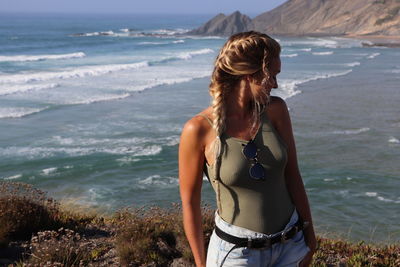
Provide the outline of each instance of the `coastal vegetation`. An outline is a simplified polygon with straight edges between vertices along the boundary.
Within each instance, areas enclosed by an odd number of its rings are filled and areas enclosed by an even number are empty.
[[[155,207],[145,208],[124,208],[111,215],[96,214],[89,212],[73,212],[61,206],[57,201],[46,196],[44,192],[28,184],[12,182],[0,182],[0,266],[176,266],[194,266],[189,246],[184,235],[181,218],[181,210],[179,205],[172,205],[170,209],[163,209]],[[355,244],[343,240],[318,237],[318,248],[311,266],[400,266],[400,244],[373,245],[362,242]],[[207,206],[203,206],[203,220],[205,239],[207,244],[213,228],[213,209]]]

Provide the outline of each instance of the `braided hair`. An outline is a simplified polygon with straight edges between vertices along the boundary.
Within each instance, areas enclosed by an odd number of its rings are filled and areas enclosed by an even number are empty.
[[[262,79],[263,83],[270,81],[269,67],[272,60],[279,57],[281,49],[277,41],[265,34],[253,31],[248,32],[244,32],[232,35],[221,49],[219,54],[216,58],[209,88],[209,92],[212,98],[213,120],[213,127],[216,133],[216,138],[213,144],[213,149],[215,161],[215,178],[219,181],[219,173],[223,151],[223,145],[221,138],[226,126],[226,110],[227,108],[226,97],[230,92],[240,81],[244,75],[251,75],[257,80]],[[255,97],[253,97],[253,128],[259,121],[259,114],[263,111],[263,107]],[[217,181],[217,194],[219,199],[219,182]],[[264,96],[268,99],[268,94]]]

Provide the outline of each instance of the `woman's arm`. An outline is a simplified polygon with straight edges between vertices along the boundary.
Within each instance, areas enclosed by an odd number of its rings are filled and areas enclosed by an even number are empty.
[[[195,261],[197,267],[205,267],[206,262],[201,213],[201,209],[200,205],[201,199],[202,175],[204,163],[204,141],[203,141],[205,134],[201,126],[201,118],[197,117],[194,117],[185,124],[181,136],[179,148],[179,176],[180,192],[183,210],[183,221],[185,233],[190,245]]]
[[[308,226],[304,231],[306,242],[312,253],[316,250],[316,240],[313,226],[311,213],[308,200],[302,179],[299,171],[295,144],[290,117],[286,104],[282,99],[274,97],[274,105],[271,105],[272,110],[270,112],[274,114],[274,125],[277,130],[287,145],[288,161],[285,170],[285,177],[288,190],[299,214],[302,219],[309,222]]]

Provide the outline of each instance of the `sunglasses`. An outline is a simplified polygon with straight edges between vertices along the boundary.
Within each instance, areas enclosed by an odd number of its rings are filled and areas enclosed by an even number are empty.
[[[264,168],[258,161],[257,147],[254,142],[254,140],[250,140],[246,145],[243,145],[242,153],[247,159],[252,161],[252,165],[249,170],[250,177],[256,180],[265,180],[265,172]]]

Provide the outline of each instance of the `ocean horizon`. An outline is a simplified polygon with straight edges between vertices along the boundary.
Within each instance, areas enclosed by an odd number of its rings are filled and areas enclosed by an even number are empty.
[[[45,14],[3,14],[0,18],[0,181],[25,182],[45,191],[57,200],[93,208],[110,213],[127,206],[152,206],[170,207],[171,203],[179,202],[177,155],[180,131],[186,121],[209,105],[208,85],[215,57],[226,39],[218,36],[191,36],[186,33],[207,21],[213,15],[108,15],[64,14],[60,16]],[[296,141],[299,164],[310,202],[317,232],[357,241],[394,243],[400,241],[400,193],[400,115],[400,48],[362,47],[363,40],[338,37],[290,37],[274,36],[282,46],[282,71],[278,78],[279,88],[271,93],[284,99],[289,107]],[[204,177],[202,200],[215,208],[215,196],[208,182]]]

